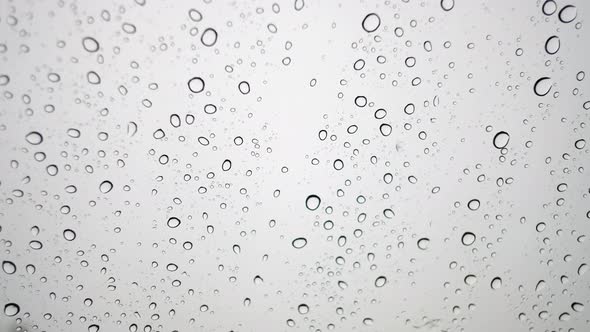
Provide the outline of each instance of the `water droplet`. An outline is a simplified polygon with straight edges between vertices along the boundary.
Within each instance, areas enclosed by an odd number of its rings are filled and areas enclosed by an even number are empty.
[[[99,49],[99,44],[97,40],[91,37],[84,37],[82,41],[83,48],[88,52],[93,53],[98,51]]]
[[[110,192],[113,188],[113,186],[112,182],[106,180],[102,182],[101,182],[99,186],[99,189],[101,193],[106,194]]]
[[[188,87],[191,92],[195,93],[199,93],[203,91],[205,87],[205,83],[203,79],[200,77],[192,77],[188,82]]]
[[[551,55],[555,54],[559,51],[560,45],[560,41],[559,37],[554,35],[548,38],[545,43],[545,49],[547,53]]]
[[[34,145],[38,145],[42,143],[43,141],[43,136],[38,132],[34,131],[29,133],[24,137],[29,144]]]
[[[306,246],[307,245],[307,241],[306,238],[300,237],[295,239],[292,242],[292,246],[297,249],[300,249]]]
[[[203,32],[201,36],[201,40],[202,44],[208,47],[209,47],[213,46],[216,42],[218,37],[217,31],[211,28],[206,28]]]
[[[564,23],[569,23],[573,21],[577,16],[577,10],[575,6],[571,5],[565,5],[559,12],[558,16],[560,21]]]
[[[477,281],[477,277],[471,273],[464,278],[464,282],[465,284],[470,286],[474,285]]]
[[[321,200],[319,196],[313,194],[311,195],[310,195],[306,198],[305,205],[308,209],[312,211],[316,210],[320,206]]]
[[[222,166],[222,170],[225,171],[229,171],[231,169],[232,165],[232,164],[231,160],[227,159],[223,161]]]
[[[388,279],[384,276],[381,276],[377,277],[374,283],[376,288],[377,286],[378,288],[382,287],[386,284],[387,280]]]
[[[548,16],[549,16],[555,13],[557,9],[557,6],[554,0],[548,0],[543,4],[542,9],[543,13]]]
[[[65,229],[63,232],[63,237],[68,241],[72,241],[76,238],[76,234],[73,230],[69,229]]]
[[[417,241],[417,245],[419,249],[424,250],[428,249],[430,241],[428,238],[421,238]]]
[[[475,211],[479,209],[480,205],[480,201],[477,199],[473,199],[469,201],[467,205],[470,210]]]
[[[13,262],[9,261],[3,261],[2,264],[2,270],[7,274],[13,274],[15,273],[17,269],[15,264]]]
[[[244,95],[248,94],[250,91],[250,85],[249,83],[245,81],[242,81],[238,84],[238,88],[240,92]]]
[[[455,4],[454,0],[441,0],[440,4],[442,9],[445,11],[449,11],[452,10]]]
[[[167,222],[168,227],[173,228],[174,228],[178,227],[181,223],[181,222],[178,218],[174,217],[170,217]]]
[[[309,308],[308,305],[304,304],[300,304],[297,309],[299,313],[303,315],[303,314],[307,314],[309,312]]]
[[[493,144],[496,149],[501,149],[505,148],[508,144],[510,139],[510,135],[506,132],[505,131],[501,131],[497,133],[496,133],[493,139]]]
[[[496,277],[494,278],[493,278],[490,284],[491,288],[495,290],[496,290],[502,287],[502,279],[500,277]]]
[[[544,96],[548,94],[550,92],[552,85],[551,79],[548,77],[540,77],[535,83],[533,88],[534,92],[537,96]]]
[[[17,315],[20,311],[20,307],[15,303],[9,303],[5,305],[4,310],[4,314],[9,317],[11,317]]]
[[[468,246],[472,245],[475,242],[476,238],[475,234],[471,232],[465,232],[462,236],[461,241],[463,245]]]
[[[375,13],[371,13],[367,15],[366,15],[362,22],[362,27],[366,32],[371,33],[375,31],[379,28],[381,21],[379,16]]]

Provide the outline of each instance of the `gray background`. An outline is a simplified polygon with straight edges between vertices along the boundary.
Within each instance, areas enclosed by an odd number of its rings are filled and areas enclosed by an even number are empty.
[[[588,139],[588,79],[578,72],[587,70],[589,37],[584,24],[589,2],[557,0],[557,13],[544,16],[541,1],[457,1],[451,11],[444,11],[439,1],[308,1],[297,11],[292,0],[274,3],[269,1],[0,1],[0,135],[0,260],[16,264],[14,275],[0,271],[0,305],[17,302],[21,311],[12,318],[0,313],[0,330],[83,331],[95,323],[103,331],[127,331],[136,323],[139,331],[416,331],[589,331],[589,309],[579,309],[590,301],[588,263],[589,201],[589,146],[575,141]],[[382,22],[373,34],[362,30],[363,17],[374,11]],[[533,93],[534,84],[540,77],[551,77],[551,91],[543,98]],[[567,5],[575,5],[577,16],[570,24],[559,21],[558,12]],[[501,130],[511,135],[505,150],[495,149],[492,138]],[[194,76],[205,80],[205,91],[191,94],[186,83]],[[551,56],[543,47],[552,34],[560,37],[560,50]],[[200,40],[207,27],[217,30],[218,40],[211,48]],[[84,51],[82,38],[91,36],[101,44],[97,53]],[[304,207],[307,195],[319,195],[321,206],[313,212]],[[45,138],[40,145],[29,144],[24,137],[35,130]],[[460,242],[464,232],[474,232],[477,241],[468,247]],[[308,239],[305,248],[294,249],[291,242],[300,236]],[[237,89],[240,81],[248,81],[252,90],[246,96]],[[87,82],[88,71],[100,74],[100,85]],[[180,227],[171,229],[165,223],[172,216],[182,220]],[[107,179],[115,186],[105,195],[98,186]],[[188,16],[191,8],[201,11],[202,20],[195,22]],[[383,136],[378,128],[385,122],[393,128],[390,136]],[[65,241],[63,229],[75,230],[76,240]],[[169,124],[172,113],[183,119],[180,128]],[[466,203],[479,198],[480,208],[472,212]],[[431,240],[424,251],[416,245],[421,237]],[[356,96],[367,97],[366,107],[355,106]],[[217,113],[205,114],[205,104],[216,104]],[[51,177],[45,168],[54,163],[60,171]],[[384,119],[373,117],[379,107],[388,111]],[[379,275],[388,278],[384,287],[374,286]],[[417,106],[412,115],[403,112],[408,102]],[[42,249],[33,251],[28,242],[42,241]],[[414,56],[417,64],[409,69],[403,60]],[[334,170],[334,159],[343,159],[344,169]],[[157,140],[152,134],[160,127],[167,135]],[[359,58],[366,62],[362,71],[352,67]],[[493,290],[491,281],[501,277],[503,286]],[[465,284],[466,275],[476,275],[476,284]],[[69,128],[79,129],[80,138],[68,136]],[[35,161],[35,152],[45,152],[46,160]],[[126,22],[136,27],[135,33],[124,32]],[[233,162],[228,172],[221,165],[226,158]],[[307,304],[309,313],[298,313],[299,304]],[[335,223],[331,231],[323,228],[326,219]],[[167,165],[158,162],[163,153],[170,157]],[[327,130],[328,138],[320,141],[318,131]],[[172,262],[179,268],[171,273],[165,267]],[[184,121],[187,114],[195,115],[194,124]],[[359,128],[353,135],[346,132],[351,124]],[[387,219],[383,210],[391,209],[396,215]],[[199,137],[207,137],[210,145],[199,144]],[[52,72],[60,76],[58,83],[50,80]],[[193,244],[191,251],[183,248],[185,240]],[[244,144],[235,145],[234,137],[241,136]],[[433,48],[428,53],[423,46],[428,40]],[[568,190],[556,190],[564,182]]]

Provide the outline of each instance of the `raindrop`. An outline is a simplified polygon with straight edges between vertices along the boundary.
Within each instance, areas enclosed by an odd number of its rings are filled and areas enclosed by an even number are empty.
[[[205,87],[205,85],[204,80],[200,77],[194,77],[190,79],[187,84],[190,91],[194,93],[199,93],[203,91]]]
[[[17,315],[20,311],[20,307],[15,303],[9,303],[5,305],[4,310],[4,314],[9,317],[11,317]]]
[[[206,28],[203,32],[201,36],[201,40],[202,44],[208,47],[209,47],[213,46],[216,42],[218,37],[217,31],[211,28]]]
[[[573,21],[577,16],[577,10],[575,6],[571,5],[565,5],[559,12],[558,16],[560,21],[564,23],[569,23]]]
[[[560,41],[559,37],[554,35],[548,38],[545,43],[545,49],[547,53],[551,55],[555,54],[559,51],[560,45]]]
[[[306,198],[305,205],[309,210],[313,211],[317,209],[320,206],[321,200],[319,196],[315,195],[311,194],[313,195],[310,195]]]
[[[178,218],[174,217],[170,217],[167,222],[168,227],[173,228],[174,228],[178,227],[181,223],[181,222]]]
[[[72,241],[76,238],[76,234],[73,230],[69,229],[65,229],[63,232],[63,237],[68,241]]]
[[[297,309],[299,313],[303,315],[303,314],[307,314],[309,311],[309,307],[305,304],[300,304]]]
[[[508,144],[510,139],[510,135],[506,132],[505,131],[501,131],[497,133],[496,133],[493,139],[493,144],[496,149],[501,149],[505,148]]]
[[[301,249],[307,245],[307,241],[306,238],[301,237],[294,239],[292,242],[292,246],[297,249]]]
[[[424,250],[428,249],[430,241],[428,238],[421,238],[417,241],[417,245],[419,249]]]
[[[249,83],[245,81],[241,81],[238,85],[238,88],[240,92],[244,95],[248,94],[250,91],[250,87]]]
[[[367,15],[366,15],[362,22],[362,27],[366,32],[371,33],[375,31],[379,28],[381,21],[380,22],[380,17],[375,13],[371,13]]]
[[[374,286],[379,288],[384,286],[386,284],[387,280],[388,279],[384,276],[380,276],[377,278],[376,279],[374,283],[376,285]]]
[[[502,287],[502,279],[500,277],[496,277],[494,278],[493,278],[490,284],[491,288],[495,290],[496,290]]]
[[[38,132],[34,131],[29,133],[24,137],[29,144],[34,145],[38,145],[42,143],[43,141],[43,136]]]
[[[7,274],[13,274],[15,273],[17,269],[15,264],[13,262],[9,261],[3,261],[2,264],[2,270]]]
[[[100,192],[104,194],[108,193],[113,189],[113,185],[111,181],[106,180],[102,182],[101,182],[99,186],[99,188]]]
[[[552,85],[551,79],[548,77],[541,77],[543,78],[539,78],[534,84],[534,88],[533,86],[534,93],[538,96],[544,96],[548,94],[551,89]]]
[[[454,5],[455,5],[454,0],[441,0],[440,4],[442,9],[445,11],[449,11],[453,9]]]
[[[479,209],[480,205],[480,201],[477,199],[473,199],[469,201],[467,205],[470,210],[475,211]]]
[[[472,245],[475,242],[476,238],[475,234],[471,232],[465,232],[462,236],[461,241],[463,245],[468,246]]]
[[[99,44],[97,40],[91,37],[84,37],[82,41],[83,48],[88,52],[93,53],[98,51],[99,49]]]

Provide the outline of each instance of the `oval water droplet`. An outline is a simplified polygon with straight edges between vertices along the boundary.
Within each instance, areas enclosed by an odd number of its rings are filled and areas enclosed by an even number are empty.
[[[216,30],[212,28],[208,28],[203,31],[203,32],[201,36],[201,40],[202,44],[208,47],[214,46],[217,40],[218,36],[218,35]]]
[[[445,11],[449,11],[452,10],[455,4],[454,0],[441,0],[440,4],[442,9]]]
[[[2,270],[7,274],[13,274],[15,273],[17,269],[15,264],[13,262],[9,261],[3,261],[2,264]]]
[[[106,194],[110,192],[113,188],[113,185],[111,181],[106,180],[102,182],[101,182],[99,186],[99,189],[101,193]]]
[[[471,232],[465,232],[462,236],[461,241],[463,245],[468,246],[472,245],[475,242],[476,238],[475,234]]]
[[[71,229],[65,229],[63,232],[63,237],[68,241],[73,241],[76,237],[76,232]]]
[[[294,239],[292,242],[292,246],[297,249],[301,249],[307,245],[307,241],[306,238],[301,237]]]
[[[4,310],[4,314],[9,317],[11,317],[17,315],[20,311],[20,306],[15,303],[9,303],[5,305]]]
[[[375,31],[379,28],[381,21],[380,22],[380,17],[375,13],[371,13],[367,15],[366,15],[364,19],[362,21],[362,27],[366,32],[371,33]]]
[[[575,6],[571,5],[565,5],[559,12],[558,16],[560,21],[564,23],[569,23],[575,20],[577,16],[577,9]]]
[[[380,276],[378,277],[377,277],[374,283],[376,285],[374,286],[379,288],[384,286],[387,282],[387,278],[384,276]]]
[[[25,136],[25,139],[29,144],[34,145],[38,145],[42,143],[43,141],[43,136],[39,133],[40,132],[32,131]]]
[[[428,238],[421,238],[417,241],[417,245],[419,249],[424,250],[428,249],[430,241]]]
[[[494,278],[493,278],[490,284],[491,288],[495,290],[496,290],[502,287],[502,279],[500,277],[496,277]]]
[[[545,43],[545,49],[547,53],[551,55],[555,54],[559,51],[560,45],[560,41],[559,37],[554,35],[548,38]]]
[[[467,205],[470,210],[475,211],[479,209],[480,205],[480,201],[477,199],[473,199],[469,201]]]
[[[312,211],[316,210],[320,206],[321,200],[319,196],[313,194],[311,195],[310,195],[306,198],[305,205],[308,209]]]
[[[504,131],[500,131],[494,135],[493,142],[494,147],[497,149],[501,149],[505,148],[508,144],[510,139],[510,135],[506,132]]]
[[[552,83],[550,78],[548,77],[540,77],[534,84],[534,88],[533,86],[534,93],[538,96],[543,96],[547,95],[550,91],[552,87]]]
[[[205,83],[203,79],[200,77],[194,77],[189,80],[187,84],[189,89],[192,93],[199,93],[203,91],[205,87]]]

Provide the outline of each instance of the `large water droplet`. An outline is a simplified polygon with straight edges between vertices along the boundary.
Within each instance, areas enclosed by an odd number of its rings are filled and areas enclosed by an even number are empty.
[[[375,31],[379,28],[381,21],[380,22],[380,17],[375,13],[371,13],[367,15],[366,15],[362,22],[362,27],[366,32],[371,33]]]
[[[7,316],[11,317],[17,315],[20,311],[20,306],[15,303],[9,303],[5,305],[4,310],[4,314]]]
[[[111,181],[106,180],[102,182],[101,182],[99,186],[99,188],[100,192],[104,194],[108,193],[113,189],[113,185]]]
[[[430,241],[428,238],[422,238],[417,241],[417,245],[419,249],[424,250],[428,249]]]
[[[194,77],[189,80],[187,84],[189,89],[192,93],[199,93],[203,91],[205,87],[205,83],[203,79],[200,77]]]
[[[2,270],[7,274],[13,274],[15,273],[17,269],[15,264],[13,262],[9,261],[3,261],[2,264]]]
[[[42,143],[43,141],[43,137],[39,132],[33,131],[32,131],[25,136],[26,141],[30,144],[33,145],[38,145]]]
[[[502,279],[500,277],[496,277],[494,278],[493,278],[490,284],[491,288],[495,290],[496,290],[502,287]]]
[[[497,133],[496,133],[493,139],[493,143],[494,147],[498,149],[502,149],[506,147],[508,144],[510,139],[510,135],[506,132],[505,131],[501,131]]]
[[[538,79],[535,83],[533,88],[534,92],[537,96],[543,96],[547,95],[550,91],[552,86],[552,82],[550,78],[548,77],[543,77]]]
[[[307,245],[307,241],[306,238],[300,237],[295,239],[292,242],[292,246],[297,249],[300,249],[306,246]]]
[[[475,242],[476,238],[475,234],[471,232],[465,232],[462,236],[461,241],[463,245],[468,246],[472,245]]]
[[[305,205],[308,209],[312,211],[316,210],[320,206],[321,200],[319,196],[313,194],[311,195],[310,195],[306,198]]]

